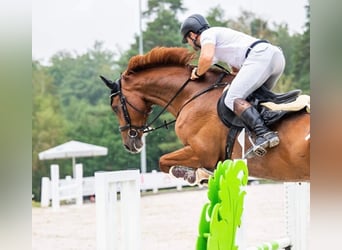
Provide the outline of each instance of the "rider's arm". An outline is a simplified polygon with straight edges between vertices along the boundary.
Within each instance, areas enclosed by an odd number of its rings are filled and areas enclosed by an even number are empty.
[[[215,45],[210,43],[207,43],[202,46],[200,55],[198,63],[197,71],[197,75],[201,76],[202,75],[211,67],[213,61],[215,50]]]

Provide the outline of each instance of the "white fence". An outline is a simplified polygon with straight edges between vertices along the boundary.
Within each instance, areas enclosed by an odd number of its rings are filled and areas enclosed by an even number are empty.
[[[125,171],[95,172],[96,213],[96,234],[97,250],[115,250],[119,249],[132,250],[140,250],[141,231],[140,220],[140,177],[139,170],[123,170]],[[117,194],[119,190],[120,187],[120,208],[122,209],[117,210],[119,205],[117,201],[118,199]],[[119,228],[117,222],[121,219],[122,224]]]
[[[76,205],[82,205],[83,201],[83,186],[82,184],[83,168],[82,164],[76,164],[76,170],[75,179],[68,176],[64,179],[59,179],[59,166],[55,164],[50,166],[51,180],[47,177],[43,177],[41,183],[42,183],[41,192],[41,206],[45,207],[49,206],[50,200],[52,200],[52,205],[53,209],[57,210],[60,206],[60,201],[67,200],[76,199]]]
[[[53,209],[58,209],[61,201],[71,201],[76,200],[76,205],[82,205],[84,196],[95,196],[95,180],[94,176],[88,177],[83,177],[83,168],[82,164],[76,164],[76,177],[66,176],[65,179],[59,179],[59,166],[55,164],[50,166],[51,173],[51,177],[42,177],[41,184],[41,207],[48,207],[51,200]],[[151,173],[146,173],[140,174],[140,189],[143,191],[151,190],[155,193],[157,193],[159,189],[170,188],[176,188],[177,190],[181,190],[183,186],[189,185],[183,180],[174,178],[167,174],[153,170]],[[117,186],[118,190],[120,191],[120,185]]]

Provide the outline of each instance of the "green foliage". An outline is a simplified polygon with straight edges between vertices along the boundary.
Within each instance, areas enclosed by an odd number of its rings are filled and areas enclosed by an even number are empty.
[[[85,54],[77,54],[66,51],[57,52],[51,59],[49,66],[44,66],[34,60],[32,64],[32,88],[33,102],[32,125],[32,163],[33,193],[39,200],[40,192],[40,182],[42,176],[49,176],[49,165],[55,163],[60,165],[61,177],[71,174],[71,159],[52,161],[38,161],[38,153],[42,151],[70,140],[77,140],[107,147],[109,152],[107,157],[96,157],[76,159],[84,164],[84,176],[92,176],[96,170],[111,170],[139,168],[140,164],[140,154],[130,154],[124,149],[118,127],[118,123],[109,105],[109,91],[99,78],[100,74],[115,80],[124,71],[130,58],[138,54],[139,37],[135,34],[135,41],[128,50],[115,53],[103,47],[103,42],[97,42]],[[219,5],[208,11],[207,17],[212,26],[228,26],[269,40],[283,48],[287,63],[286,69],[275,90],[279,92],[284,92],[294,88],[300,88],[309,94],[310,25],[307,21],[305,33],[290,35],[286,25],[275,25],[272,30],[266,21],[245,10],[237,20],[226,19],[224,11]],[[181,0],[166,0],[160,1],[148,0],[149,9],[144,14],[145,29],[143,33],[145,53],[156,46],[185,46],[181,41],[179,30],[181,22],[177,19],[177,14],[185,10]],[[181,144],[174,131],[174,126],[169,124],[169,129],[162,128],[146,136],[147,170],[158,169],[158,162],[160,156],[180,148]],[[152,125],[156,127],[174,119],[167,111]],[[151,117],[159,113],[161,107],[156,107]]]
[[[59,87],[58,93],[62,103],[63,107],[70,105],[70,101],[72,98],[81,99],[86,99],[89,104],[96,105],[99,101],[103,102],[103,96],[106,92],[106,89],[100,84],[99,77],[100,74],[107,75],[113,74],[115,71],[114,54],[107,50],[103,50],[102,43],[97,42],[92,50],[89,50],[88,53],[81,55],[73,55],[69,53],[57,53],[52,59],[53,66],[49,68],[49,72],[53,77],[55,85]]]
[[[60,104],[57,97],[56,99],[57,89],[53,84],[53,79],[48,73],[46,69],[37,62],[32,62],[32,93],[33,97],[32,130],[32,170],[33,186],[32,191],[35,195],[35,197],[40,197],[39,187],[40,189],[40,180],[42,176],[48,176],[49,170],[42,162],[38,160],[38,153],[44,150],[62,142],[65,137],[66,128],[66,124],[60,111]]]
[[[229,21],[224,19],[224,10],[218,6],[215,7],[210,9],[206,17],[208,21],[212,28],[213,27],[219,26],[224,27],[228,27],[228,25]]]
[[[148,3],[148,10],[144,12],[145,17],[146,16],[150,16],[153,14],[157,14],[161,11],[159,10],[166,10],[169,12],[177,13],[177,11],[178,11],[182,12],[186,10],[182,5],[182,0],[149,0]]]
[[[144,41],[144,51],[148,51],[155,47],[160,46],[170,47],[177,46],[182,46],[181,40],[179,35],[179,31],[180,23],[176,18],[176,14],[172,12],[165,10],[160,10],[157,17],[154,21],[147,24],[147,30],[143,33]]]
[[[296,79],[295,87],[303,89],[305,93],[309,93],[310,89],[310,75],[309,77],[310,69],[310,25],[309,21],[305,25],[305,29],[304,34],[298,37],[298,41],[295,48],[295,52],[293,55],[293,63],[294,61],[293,73]],[[310,17],[310,7],[306,6],[308,20]]]

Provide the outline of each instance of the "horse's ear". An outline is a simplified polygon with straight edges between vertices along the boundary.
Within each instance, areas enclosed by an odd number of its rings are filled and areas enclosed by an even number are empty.
[[[111,89],[111,90],[114,89],[116,84],[112,82],[112,81],[107,79],[101,75],[100,76],[101,80],[105,83],[107,87]]]

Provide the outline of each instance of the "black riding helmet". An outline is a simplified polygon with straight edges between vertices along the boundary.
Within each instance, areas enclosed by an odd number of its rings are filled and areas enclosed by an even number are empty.
[[[205,30],[209,28],[210,28],[210,26],[207,20],[202,15],[198,14],[194,14],[185,19],[185,20],[181,26],[181,28],[180,30],[183,37],[182,42],[185,43],[187,42],[186,37],[188,36],[189,32],[193,32],[199,35],[200,34]]]

